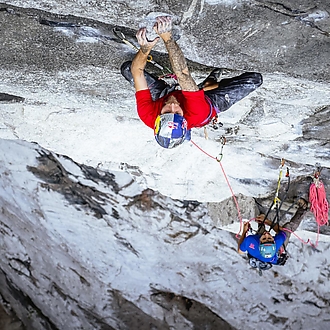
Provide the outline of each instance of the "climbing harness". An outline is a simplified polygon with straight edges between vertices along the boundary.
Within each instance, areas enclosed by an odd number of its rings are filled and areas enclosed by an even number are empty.
[[[281,161],[279,169],[279,175],[277,183],[277,189],[276,189],[273,201],[268,210],[265,216],[263,223],[263,225],[266,219],[267,219],[269,214],[271,210],[275,209],[276,214],[273,220],[272,221],[271,229],[273,229],[276,224],[279,224],[280,220],[280,210],[287,196],[290,186],[290,174],[289,167],[287,167],[285,176],[288,180],[287,186],[284,195],[281,200],[279,197],[279,193],[281,185],[281,183],[283,175],[283,171],[285,163],[285,159],[282,158]]]

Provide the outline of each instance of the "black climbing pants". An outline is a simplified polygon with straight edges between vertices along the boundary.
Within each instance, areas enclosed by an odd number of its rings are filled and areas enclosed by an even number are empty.
[[[152,98],[154,101],[166,95],[175,90],[175,88],[179,85],[175,85],[171,86],[165,82],[165,81],[154,76],[150,74],[146,71],[144,71],[144,73],[147,83],[149,89],[151,94]],[[121,66],[121,74],[129,81],[132,86],[134,86],[133,75],[132,77],[131,68],[132,61],[126,61],[128,62],[124,62]]]
[[[239,101],[248,95],[256,89],[262,84],[262,78],[261,74],[253,72],[247,72],[232,78],[221,79],[217,88],[211,90],[205,91],[205,95],[210,99],[217,112],[222,112],[228,110],[231,106]]]
[[[251,93],[262,84],[262,78],[261,74],[253,72],[247,72],[236,77],[224,79],[221,80],[217,88],[211,90],[205,91],[205,95],[210,99],[217,112],[222,112],[228,110],[231,106]],[[178,85],[170,86],[164,81],[144,71],[148,86],[152,96],[153,100],[160,98],[175,90]],[[121,70],[122,75],[134,86],[133,78],[131,72],[131,61],[122,63]]]

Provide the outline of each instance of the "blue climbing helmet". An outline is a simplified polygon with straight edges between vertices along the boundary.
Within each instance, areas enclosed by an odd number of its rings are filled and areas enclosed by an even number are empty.
[[[259,245],[259,249],[261,256],[268,259],[273,258],[276,253],[276,244],[274,243],[264,243]]]
[[[155,138],[158,144],[163,147],[169,149],[177,147],[181,144],[186,140],[190,140],[190,130],[187,129],[187,122],[184,117],[178,114],[169,113],[165,113],[158,116],[155,121],[154,132]]]

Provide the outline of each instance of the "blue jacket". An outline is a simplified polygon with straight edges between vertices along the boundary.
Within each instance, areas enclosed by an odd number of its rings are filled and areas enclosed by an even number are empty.
[[[240,246],[240,250],[243,252],[247,252],[252,256],[257,259],[264,262],[268,262],[274,264],[276,264],[278,258],[277,253],[283,244],[286,238],[286,236],[285,232],[281,231],[277,234],[276,234],[274,238],[276,246],[276,253],[273,258],[266,258],[262,257],[259,251],[260,240],[260,235],[256,234],[257,235],[250,235],[246,237],[243,241]]]

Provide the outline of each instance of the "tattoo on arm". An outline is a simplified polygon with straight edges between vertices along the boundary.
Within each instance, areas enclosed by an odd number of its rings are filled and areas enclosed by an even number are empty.
[[[195,82],[191,76],[184,56],[180,48],[172,37],[165,41],[165,45],[168,52],[172,68],[178,79],[179,84],[183,90],[188,91],[199,91],[198,87]]]
[[[145,45],[144,45],[140,47],[140,51],[141,50],[143,54],[148,55],[150,51],[150,48]]]

